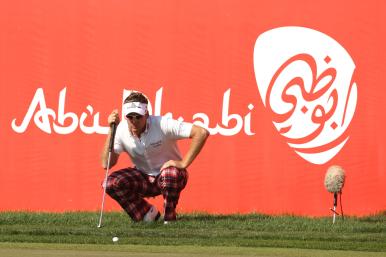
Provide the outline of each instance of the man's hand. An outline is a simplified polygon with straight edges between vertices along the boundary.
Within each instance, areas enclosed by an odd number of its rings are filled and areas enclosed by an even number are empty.
[[[110,127],[101,156],[102,166],[105,170],[107,167],[108,158],[109,148],[110,139],[111,137],[113,132],[112,131],[111,124],[115,123],[116,124],[118,125],[120,121],[119,114],[118,110],[116,109],[112,111],[112,112],[108,117],[108,122]],[[107,168],[110,168],[115,165],[118,160],[119,155],[113,151],[111,152],[110,167]]]
[[[160,170],[162,171],[163,170],[170,167],[175,167],[179,169],[185,169],[186,167],[182,161],[170,160],[163,164],[163,165]]]
[[[111,114],[108,117],[108,124],[111,125],[112,123],[119,124],[120,120],[119,115],[119,113],[117,109],[113,110]]]

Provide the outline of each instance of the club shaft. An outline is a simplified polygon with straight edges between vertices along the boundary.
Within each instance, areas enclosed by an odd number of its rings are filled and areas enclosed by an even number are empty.
[[[98,227],[101,227],[103,214],[105,198],[106,194],[107,181],[109,169],[111,156],[111,151],[109,151],[108,156],[106,172],[105,174],[105,178],[103,182],[103,192],[101,208],[99,219]]]
[[[107,166],[105,176],[105,178],[103,182],[103,191],[102,202],[99,220],[98,224],[98,228],[100,228],[102,224],[102,221],[104,206],[105,201],[106,193],[107,182],[110,165],[111,159],[111,155],[113,151],[114,140],[117,126],[115,123],[112,123],[111,125],[111,129],[112,129],[109,143],[108,152]]]

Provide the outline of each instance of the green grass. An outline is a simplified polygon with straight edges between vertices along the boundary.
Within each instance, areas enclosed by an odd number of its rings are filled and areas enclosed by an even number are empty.
[[[386,255],[382,252],[346,251],[328,250],[285,248],[253,247],[230,247],[208,246],[159,246],[149,245],[145,246],[141,245],[128,245],[116,244],[112,245],[68,244],[54,244],[32,243],[0,243],[0,257],[7,257],[43,256],[47,257],[70,256],[79,257],[83,256],[92,257],[125,257],[129,256],[144,257],[162,257],[166,256],[177,257],[195,257],[199,256],[222,257],[254,256],[263,257],[355,257],[383,257]]]
[[[380,252],[386,252],[386,212],[377,215],[359,218],[355,217],[349,217],[344,220],[340,219],[333,225],[330,217],[326,218],[310,218],[290,216],[271,216],[255,214],[245,215],[215,215],[197,214],[181,215],[178,222],[166,225],[160,222],[150,224],[140,223],[132,223],[125,213],[105,213],[104,220],[104,227],[97,228],[98,213],[81,212],[57,214],[53,213],[4,212],[0,216],[0,242],[9,243],[48,243],[57,245],[66,244],[103,245],[107,247],[113,245],[112,237],[117,235],[120,239],[118,245],[158,246],[205,247],[239,247],[248,249],[264,247],[271,248],[291,248]]]

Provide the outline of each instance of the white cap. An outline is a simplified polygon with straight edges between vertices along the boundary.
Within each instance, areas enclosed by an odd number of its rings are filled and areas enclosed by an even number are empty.
[[[125,117],[129,114],[132,113],[136,113],[141,115],[145,115],[147,111],[147,104],[139,102],[128,102],[123,105],[123,113]]]

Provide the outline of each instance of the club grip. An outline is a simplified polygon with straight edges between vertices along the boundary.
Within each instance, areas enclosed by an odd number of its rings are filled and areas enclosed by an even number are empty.
[[[115,123],[113,123],[110,125],[112,130],[110,139],[109,144],[109,152],[112,152],[113,151],[114,143],[115,136],[116,132],[117,124]]]

